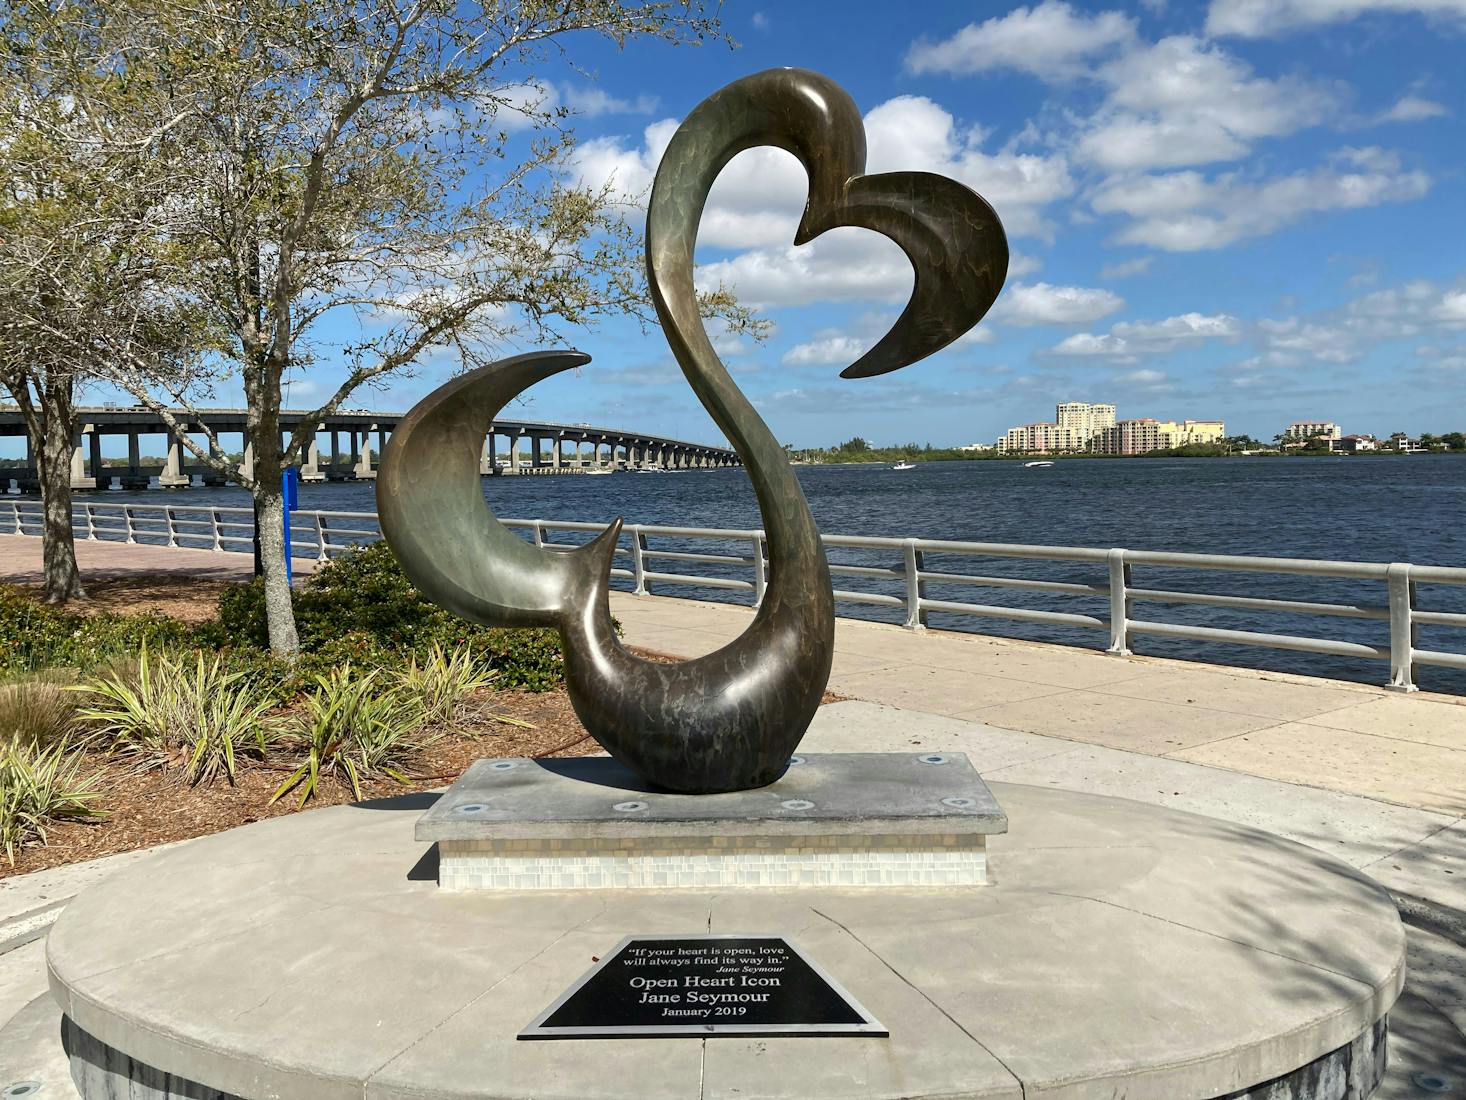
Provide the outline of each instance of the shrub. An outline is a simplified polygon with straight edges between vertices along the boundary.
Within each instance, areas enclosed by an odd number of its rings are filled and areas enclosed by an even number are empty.
[[[412,736],[423,725],[424,713],[419,699],[399,687],[385,682],[381,670],[359,673],[348,663],[315,678],[315,688],[305,699],[303,712],[297,716],[293,733],[307,758],[270,797],[272,803],[299,785],[302,789],[298,806],[303,806],[315,792],[321,775],[343,773],[356,799],[361,800],[361,776],[384,775],[404,783],[409,782],[397,766],[424,744]]]
[[[494,670],[496,687],[544,691],[563,683],[563,662],[558,635],[551,629],[507,630],[477,626],[431,602],[409,582],[384,541],[350,550],[319,569],[293,597],[303,656],[302,667],[309,676],[348,659],[363,667],[392,666],[412,658],[429,659],[435,646],[444,651],[473,650],[484,665]],[[216,646],[245,644],[262,650],[268,645],[262,584],[258,581],[230,588],[220,597],[218,622],[201,628],[200,638]]]
[[[49,826],[68,820],[78,820],[103,816],[103,812],[90,805],[98,797],[96,776],[81,776],[81,753],[69,751],[64,741],[47,748],[36,749],[17,744],[0,747],[0,839],[10,863],[14,864],[17,849],[31,843],[45,843]]]
[[[0,746],[14,744],[30,747],[46,747],[66,739],[75,720],[76,696],[66,688],[66,677],[42,674],[35,674],[0,686]]]
[[[0,585],[0,673],[25,673],[56,667],[89,669],[119,655],[135,652],[145,644],[157,648],[193,645],[194,626],[156,614],[123,616],[107,613],[89,617],[40,604],[21,588]]]
[[[75,688],[90,701],[78,709],[77,716],[109,740],[112,752],[135,759],[139,770],[182,768],[187,783],[208,783],[222,774],[233,784],[238,753],[254,751],[263,756],[266,740],[265,715],[274,701],[253,689],[242,673],[228,669],[217,655],[207,661],[203,652],[194,652],[193,659],[148,653],[145,646],[139,654],[135,680],[118,671],[88,680]]]
[[[435,642],[421,665],[414,654],[407,669],[399,674],[399,687],[407,695],[415,699],[422,712],[424,722],[435,724],[446,722],[452,718],[461,700],[473,692],[488,686],[496,678],[492,672],[485,673],[470,648],[464,648],[449,656]]]

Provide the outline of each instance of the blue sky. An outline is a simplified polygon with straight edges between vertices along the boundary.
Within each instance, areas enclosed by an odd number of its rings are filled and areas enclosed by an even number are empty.
[[[739,49],[638,44],[621,53],[589,38],[571,48],[581,69],[538,73],[564,101],[580,108],[578,173],[593,183],[612,177],[632,196],[644,191],[675,122],[711,91],[744,74],[785,64],[820,70],[846,87],[866,114],[871,171],[922,169],[955,176],[987,197],[1006,224],[1014,259],[1005,291],[979,331],[933,358],[880,379],[842,380],[837,374],[883,333],[909,293],[910,269],[894,244],[862,230],[842,229],[797,250],[789,244],[805,197],[802,171],[789,155],[767,150],[745,153],[724,171],[703,224],[698,255],[702,282],[725,281],[776,325],[765,345],[724,341],[727,363],[781,438],[799,446],[828,445],[858,433],[879,443],[991,441],[1012,424],[1051,418],[1056,400],[1114,400],[1123,416],[1225,418],[1230,430],[1270,438],[1294,419],[1336,419],[1350,432],[1466,430],[1466,123],[1466,0],[1232,0],[1066,4],[728,2],[723,13]],[[520,415],[549,420],[586,421],[709,441],[718,435],[676,369],[659,332],[619,322],[574,337],[595,359],[587,369],[537,387]],[[452,370],[438,361],[355,404],[405,408]],[[334,372],[328,358],[297,384],[291,406],[327,391]]]

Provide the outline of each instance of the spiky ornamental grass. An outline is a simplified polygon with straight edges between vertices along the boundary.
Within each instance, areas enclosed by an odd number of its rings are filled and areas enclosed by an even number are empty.
[[[302,789],[298,805],[303,807],[315,792],[321,775],[344,775],[358,801],[362,798],[361,783],[363,776],[385,775],[404,784],[410,782],[398,766],[427,742],[416,736],[426,718],[422,697],[385,677],[379,669],[362,673],[348,664],[316,677],[314,690],[306,697],[303,712],[297,716],[294,737],[306,756],[304,761],[271,796],[272,803],[298,786]]]
[[[272,730],[267,718],[274,700],[254,686],[242,672],[229,670],[218,656],[207,659],[201,651],[188,656],[149,653],[145,647],[140,653],[135,678],[114,672],[84,681],[75,688],[87,699],[76,715],[106,741],[114,755],[132,759],[139,771],[181,769],[185,781],[193,785],[211,782],[222,774],[233,785],[239,756],[249,752],[263,757]]]
[[[99,795],[96,776],[82,776],[82,760],[80,751],[71,751],[63,740],[47,748],[38,749],[15,743],[0,748],[0,840],[10,864],[14,864],[17,850],[26,844],[46,842],[48,828],[62,822],[101,817],[106,813],[91,804]]]

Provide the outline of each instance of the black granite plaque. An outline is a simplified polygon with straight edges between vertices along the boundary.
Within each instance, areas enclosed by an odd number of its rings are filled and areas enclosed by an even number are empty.
[[[793,945],[781,937],[757,935],[694,935],[674,937],[633,936],[622,941],[517,1037],[521,1039],[716,1036],[795,1036],[888,1035],[887,1031],[842,988]]]

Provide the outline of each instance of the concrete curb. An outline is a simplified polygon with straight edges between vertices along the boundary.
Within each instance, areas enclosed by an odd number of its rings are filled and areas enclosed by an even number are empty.
[[[1466,912],[1415,895],[1392,891],[1387,891],[1396,905],[1403,922],[1411,926],[1466,946]]]
[[[45,936],[62,910],[73,898],[67,897],[27,911],[0,922],[0,956]]]

